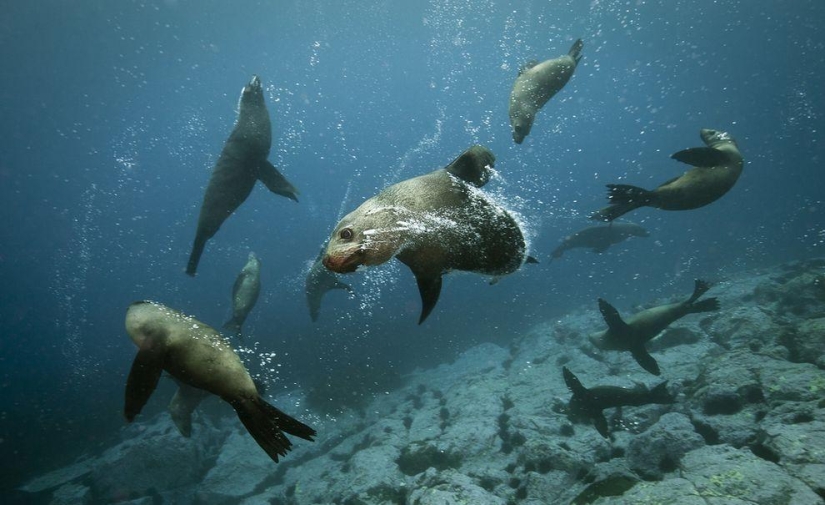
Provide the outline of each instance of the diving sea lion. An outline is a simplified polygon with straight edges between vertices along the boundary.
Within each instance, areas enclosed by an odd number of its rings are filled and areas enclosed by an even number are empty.
[[[271,121],[265,104],[261,80],[255,75],[249,84],[243,88],[240,100],[238,119],[226,143],[214,168],[204,195],[199,217],[195,239],[186,270],[187,275],[194,276],[207,241],[212,238],[226,219],[246,200],[258,179],[272,192],[297,201],[297,190],[267,159],[271,146]]]
[[[354,272],[360,265],[371,266],[381,264],[395,256],[412,270],[417,282],[423,304],[419,324],[427,318],[438,300],[442,283],[442,275],[452,270],[460,270],[495,276],[502,276],[516,271],[527,258],[525,240],[519,225],[509,212],[496,204],[478,189],[488,181],[495,156],[484,146],[472,146],[445,168],[392,185],[366,201],[338,223],[330,238],[323,261],[327,268],[338,273]]]
[[[581,420],[592,421],[598,432],[605,438],[609,438],[608,423],[602,411],[606,408],[612,408],[624,406],[638,406],[650,404],[668,404],[674,402],[674,398],[667,389],[667,380],[649,390],[646,386],[640,384],[635,388],[631,389],[614,386],[598,386],[588,389],[584,387],[576,376],[567,368],[563,366],[563,374],[565,382],[572,395],[568,405],[568,417],[575,421]]]
[[[653,307],[642,311],[634,315],[625,323],[616,309],[603,299],[598,299],[599,307],[603,317],[608,326],[607,330],[590,336],[591,343],[600,349],[605,350],[630,351],[639,365],[647,371],[655,375],[660,375],[659,367],[654,358],[647,352],[645,345],[673,322],[688,314],[719,310],[719,304],[717,298],[710,298],[696,302],[711,286],[707,283],[697,278],[692,296],[685,301]]]
[[[318,320],[321,303],[323,296],[329,291],[336,289],[341,289],[346,290],[349,294],[353,292],[352,288],[348,285],[338,280],[335,274],[323,266],[323,259],[326,249],[326,244],[321,249],[316,259],[310,268],[305,280],[305,289],[307,304],[309,308],[311,319],[314,322]]]
[[[581,58],[581,51],[584,43],[579,38],[572,46],[568,54],[555,59],[551,59],[540,63],[531,61],[522,66],[512,88],[509,103],[509,115],[515,143],[521,144],[526,136],[530,133],[536,114],[546,103],[550,99],[563,88],[572,76],[577,65]]]
[[[211,327],[195,319],[155,302],[143,301],[131,304],[127,311],[125,323],[127,331],[139,350],[132,365],[126,385],[124,414],[128,422],[133,421],[155,389],[162,372],[165,371],[180,383],[217,395],[233,407],[241,421],[262,449],[276,462],[290,450],[292,444],[283,432],[311,441],[316,434],[315,430],[279,410],[264,400],[243,364],[226,339]],[[185,415],[189,415],[200,400],[190,391],[178,391],[185,396],[180,407]]]
[[[743,170],[744,160],[735,141],[728,133],[710,129],[702,129],[699,134],[707,147],[698,147],[686,149],[673,154],[671,158],[695,167],[678,177],[667,181],[652,191],[630,185],[607,185],[610,205],[593,213],[591,219],[606,221],[611,221],[639,207],[646,206],[667,210],[686,210],[695,209],[712,203],[728,192],[735,184]]]
[[[566,250],[577,248],[589,248],[596,253],[601,253],[607,250],[611,245],[620,243],[630,237],[634,236],[645,237],[649,236],[648,230],[634,223],[612,223],[607,226],[595,226],[586,228],[575,233],[565,238],[562,242],[552,253],[552,259],[560,258]]]
[[[232,299],[232,306],[233,314],[230,320],[225,323],[223,328],[240,336],[242,330],[242,326],[258,299],[260,292],[260,262],[254,252],[249,252],[248,261],[237,276],[233,286]]]

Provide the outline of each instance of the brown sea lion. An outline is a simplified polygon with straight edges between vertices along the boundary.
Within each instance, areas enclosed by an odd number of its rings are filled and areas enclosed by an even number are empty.
[[[546,103],[550,99],[563,88],[572,76],[581,57],[583,42],[579,38],[573,45],[567,55],[541,62],[532,61],[522,66],[512,88],[509,103],[509,113],[514,142],[520,145],[526,136],[530,133],[536,114]]]
[[[560,258],[566,250],[577,248],[589,248],[596,253],[601,253],[605,251],[612,245],[617,244],[632,236],[645,237],[649,236],[649,232],[643,227],[633,223],[611,223],[610,225],[604,226],[596,226],[585,228],[565,238],[562,242],[552,253],[552,259]]]
[[[259,297],[261,287],[260,276],[260,261],[254,253],[255,252],[249,252],[248,261],[237,276],[233,286],[232,297],[232,318],[223,325],[224,329],[238,335],[241,335],[243,324],[251,311],[254,307]]]
[[[276,462],[290,450],[292,444],[284,432],[312,441],[316,431],[272,406],[261,397],[252,378],[227,340],[211,327],[195,319],[155,302],[142,301],[130,304],[126,316],[126,330],[139,349],[132,365],[126,385],[124,414],[128,422],[133,421],[155,389],[162,372],[165,371],[180,383],[217,395],[234,408],[240,420],[263,450]],[[178,392],[183,396],[179,405],[171,405],[174,417],[176,407],[185,415],[189,415],[203,397],[186,390]]]
[[[337,273],[354,272],[360,265],[369,266],[381,264],[395,257],[410,268],[415,276],[423,304],[419,324],[427,318],[438,300],[442,283],[442,275],[452,270],[468,271],[493,276],[501,276],[514,272],[527,260],[525,239],[519,225],[509,212],[495,203],[478,189],[488,181],[495,156],[484,146],[473,146],[446,167],[390,186],[368,200],[340,221],[331,235],[323,262],[326,267]]]
[[[602,350],[629,351],[640,366],[654,375],[660,375],[660,370],[656,361],[647,351],[645,347],[647,343],[675,321],[688,314],[719,310],[719,303],[715,297],[697,301],[710,287],[708,283],[697,278],[692,296],[685,301],[649,308],[634,315],[627,321],[623,320],[616,309],[602,298],[598,299],[600,311],[608,326],[607,330],[590,336],[591,344]]]
[[[607,185],[610,205],[593,213],[591,219],[606,221],[611,221],[637,208],[646,206],[667,210],[687,210],[699,208],[714,202],[728,192],[735,184],[743,170],[744,160],[735,141],[728,133],[710,129],[702,129],[699,134],[707,146],[686,149],[671,155],[673,159],[690,165],[694,167],[678,177],[667,181],[652,191],[630,185]]]
[[[207,241],[212,238],[224,222],[248,197],[257,181],[261,181],[272,192],[297,201],[297,190],[267,159],[271,146],[271,122],[265,103],[261,80],[254,75],[249,84],[243,88],[240,100],[238,118],[214,168],[204,195],[199,217],[195,239],[186,270],[187,275],[194,276]]]

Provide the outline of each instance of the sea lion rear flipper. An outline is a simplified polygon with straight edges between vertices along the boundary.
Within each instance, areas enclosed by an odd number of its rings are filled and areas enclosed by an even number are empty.
[[[680,162],[697,167],[710,167],[724,165],[731,161],[729,154],[721,150],[709,147],[694,147],[679,151],[671,155],[671,158]]]
[[[171,417],[179,432],[183,437],[190,438],[192,429],[192,413],[207,395],[205,391],[198,389],[176,380],[179,387],[172,399],[168,407]]]
[[[594,426],[601,435],[605,438],[609,438],[609,433],[608,424],[606,419],[603,413],[599,412],[593,416],[593,420]]]
[[[268,403],[259,396],[255,398],[247,398],[231,402],[239,418],[250,434],[264,451],[276,462],[290,450],[292,444],[284,434],[286,432],[304,439],[311,441],[316,434],[315,430],[286,414]]]
[[[687,301],[688,305],[689,304],[694,302],[711,288],[710,284],[700,279],[695,279],[694,291],[691,296]]]
[[[445,168],[446,171],[470,184],[480,188],[486,184],[489,180],[491,175],[491,167],[494,166],[495,158],[494,154],[486,147],[479,145],[474,145],[466,150],[448,165]]]
[[[641,367],[650,373],[658,376],[661,373],[658,365],[654,358],[647,352],[643,345],[631,349],[631,353],[634,358]]]
[[[577,39],[571,47],[569,51],[568,55],[575,60],[577,65],[582,57],[581,52],[583,47],[583,43],[581,39]]]
[[[434,275],[414,271],[414,273],[418,286],[422,302],[422,310],[418,324],[422,324],[429,315],[437,303],[440,294],[442,283],[442,279],[440,274]]]
[[[265,160],[257,166],[257,178],[272,192],[291,199],[298,202],[297,196],[299,192],[269,161]]]
[[[162,374],[164,354],[161,349],[154,347],[146,347],[148,348],[139,350],[133,362],[126,384],[124,414],[128,422],[133,421],[154,391]]]
[[[599,298],[598,301],[599,308],[604,320],[610,329],[616,332],[623,333],[627,331],[628,327],[627,323],[622,319],[617,309],[603,299]]]

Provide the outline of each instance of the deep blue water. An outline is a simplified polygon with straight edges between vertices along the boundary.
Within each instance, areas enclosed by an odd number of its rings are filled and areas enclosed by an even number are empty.
[[[0,447],[3,488],[101,447],[122,427],[123,387],[135,350],[122,326],[126,306],[135,299],[156,299],[218,327],[228,316],[232,283],[251,249],[263,260],[263,295],[245,326],[258,353],[276,353],[274,367],[252,357],[249,367],[269,379],[271,389],[295,389],[322,372],[350,363],[390,367],[400,373],[450,360],[456,353],[484,340],[505,344],[522,330],[603,297],[625,305],[689,292],[694,276],[714,281],[749,268],[821,255],[825,249],[824,155],[825,5],[821,0],[537,1],[448,0],[430,1],[86,1],[6,2],[0,25],[0,104],[0,203]],[[485,188],[522,217],[531,237],[531,253],[541,261],[489,287],[485,279],[468,274],[450,276],[430,320],[417,327],[420,302],[411,273],[398,262],[347,277],[357,295],[328,294],[319,323],[311,323],[302,293],[306,269],[339,217],[387,185],[443,166],[472,143],[482,143],[496,153],[499,176]],[[585,216],[605,204],[604,184],[618,181],[653,188],[686,168],[668,158],[672,152],[701,144],[697,133],[703,126],[728,131],[736,138],[748,164],[733,191],[712,205],[690,212],[636,211],[627,217],[650,228],[651,237],[622,243],[601,256],[577,249],[551,264],[549,254],[563,236],[591,224]],[[207,245],[196,279],[183,274],[207,178],[235,119],[238,94],[253,73],[262,77],[273,128],[272,162],[302,191],[299,205],[258,188]],[[568,86],[544,107],[524,145],[512,143],[507,112],[509,91],[521,63],[560,56],[581,36],[584,58]],[[142,415],[163,410],[172,391],[165,384]]]

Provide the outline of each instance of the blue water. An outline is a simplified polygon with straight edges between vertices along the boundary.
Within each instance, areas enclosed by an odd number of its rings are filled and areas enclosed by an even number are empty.
[[[247,323],[250,370],[267,378],[273,390],[294,389],[317,375],[349,363],[371,363],[404,372],[450,360],[456,353],[484,340],[505,344],[529,327],[604,297],[622,304],[688,292],[695,276],[714,281],[747,269],[821,255],[825,249],[823,142],[825,103],[825,3],[820,0],[540,1],[445,0],[429,1],[88,1],[5,2],[0,27],[0,139],[0,202],[0,461],[3,489],[104,446],[122,425],[123,387],[135,350],[122,326],[126,306],[137,299],[155,299],[218,326],[229,317],[231,285],[251,250],[263,261],[262,297]],[[531,238],[531,254],[541,260],[492,286],[476,275],[449,275],[435,312],[417,327],[420,302],[411,273],[398,262],[347,276],[357,295],[332,292],[326,297],[319,323],[312,324],[304,302],[303,281],[308,265],[340,216],[387,185],[443,166],[474,142],[484,144],[496,154],[499,176],[484,188],[522,217]],[[712,205],[691,212],[635,211],[628,218],[649,228],[652,237],[622,243],[601,256],[575,249],[551,264],[549,254],[563,236],[589,225],[586,215],[605,204],[605,183],[620,182],[652,188],[686,169],[668,158],[674,151],[701,144],[697,132],[704,127],[726,130],[736,138],[748,164],[734,190]],[[260,185],[208,244],[195,279],[183,273],[209,173],[234,122],[240,90],[254,73],[262,77],[273,128],[272,162],[301,190],[300,204],[270,194]],[[508,94],[521,63],[559,56],[579,37],[584,41],[583,60],[567,87],[544,107],[524,145],[513,144],[507,114]],[[172,389],[164,383],[141,416],[164,409]],[[262,364],[258,354],[275,353],[273,364]]]

